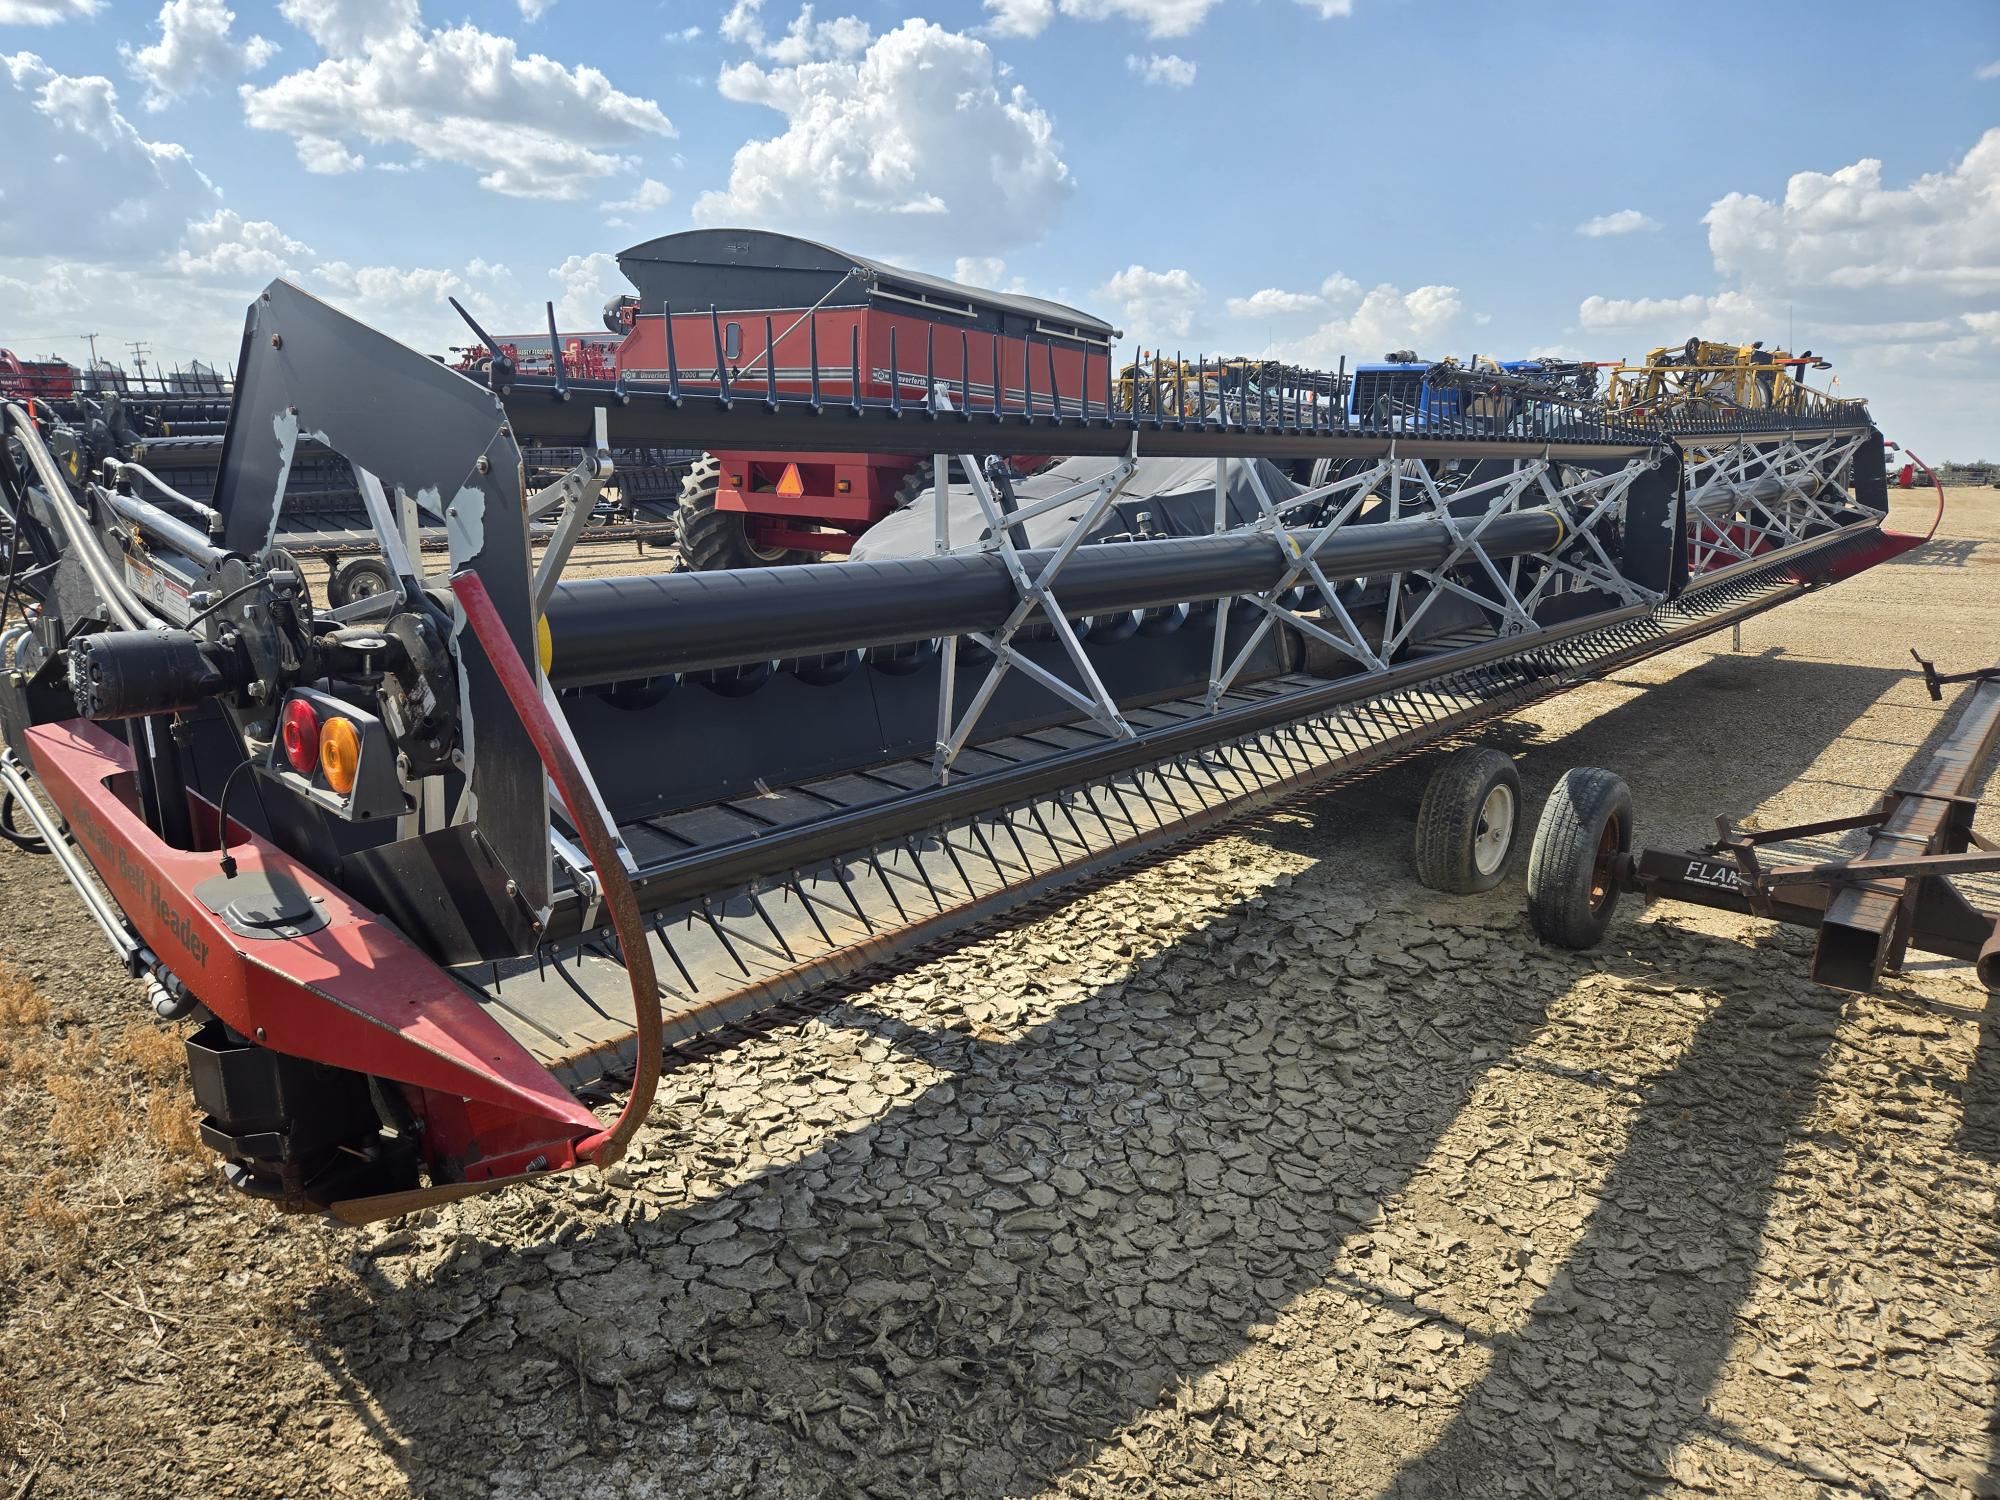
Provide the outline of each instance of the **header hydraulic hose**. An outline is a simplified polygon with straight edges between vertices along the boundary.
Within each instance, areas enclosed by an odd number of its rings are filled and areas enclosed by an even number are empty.
[[[90,578],[117,625],[132,629],[144,629],[151,621],[150,615],[119,579],[101,549],[98,538],[26,411],[10,402],[3,407],[7,425],[13,427],[48,496],[49,505],[73,553]]]
[[[635,1018],[635,1069],[626,1102],[613,1126],[577,1143],[576,1157],[607,1167],[619,1161],[650,1109],[663,1063],[664,1023],[648,933],[611,827],[601,812],[585,772],[558,726],[529,670],[514,649],[499,611],[477,573],[465,571],[452,575],[451,588],[479,645],[487,654],[515,712],[521,717],[547,774],[559,791],[608,910],[631,988]]]

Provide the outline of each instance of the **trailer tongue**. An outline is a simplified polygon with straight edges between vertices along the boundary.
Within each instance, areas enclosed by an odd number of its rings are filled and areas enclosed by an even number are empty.
[[[1858,402],[1702,425],[1698,466],[1685,443],[1542,389],[1513,388],[1492,412],[1428,422],[1284,397],[1148,416],[1084,388],[980,397],[943,380],[827,402],[818,366],[756,392],[679,378],[661,387],[517,374],[503,400],[279,281],[252,306],[210,522],[60,471],[26,410],[5,408],[9,576],[37,607],[4,637],[1,782],[164,1014],[201,1017],[189,1047],[205,1136],[246,1191],[358,1220],[620,1154],[645,1113],[664,1049],[1298,791],[1357,776],[1591,678],[1839,580],[1915,543],[1886,531],[1881,441]],[[855,562],[577,582],[559,576],[609,444],[917,454],[932,478],[929,497]],[[395,584],[334,612],[315,610],[279,545],[289,469],[308,443],[351,464]],[[555,542],[533,560],[519,443],[582,443],[586,461],[546,506]],[[414,511],[448,532],[451,574],[426,580],[401,542]],[[1050,481],[1018,488],[995,454],[1075,453]],[[619,1121],[607,1127],[576,1093],[628,1088]],[[1312,460],[1313,484],[1288,481],[1259,456]]]

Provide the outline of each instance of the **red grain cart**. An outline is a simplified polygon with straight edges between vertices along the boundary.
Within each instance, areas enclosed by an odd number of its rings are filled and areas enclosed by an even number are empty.
[[[954,401],[963,390],[982,408],[999,386],[1002,401],[1018,409],[1076,408],[1087,390],[1104,401],[1116,328],[1071,307],[1023,295],[981,290],[767,230],[697,230],[655,239],[622,252],[618,264],[639,294],[615,299],[606,309],[606,326],[625,333],[615,367],[630,387],[680,385],[710,390],[725,382],[745,400],[812,395],[834,408],[853,399],[901,398],[918,408],[935,382]],[[865,528],[915,497],[932,479],[928,463],[899,453],[707,451],[684,480],[678,517],[684,566],[704,570],[787,563],[845,554]]]

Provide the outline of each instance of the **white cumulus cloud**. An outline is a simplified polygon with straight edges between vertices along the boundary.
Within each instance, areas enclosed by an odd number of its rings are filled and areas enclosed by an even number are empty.
[[[470,337],[445,300],[454,295],[489,327],[505,329],[538,306],[541,293],[523,290],[508,267],[475,259],[463,264],[401,265],[326,257],[278,223],[228,207],[182,145],[149,139],[120,111],[117,90],[107,78],[68,76],[29,52],[0,55],[0,136],[15,154],[7,191],[31,194],[38,213],[0,215],[0,307],[32,308],[42,327],[96,330],[112,351],[129,339],[146,339],[164,364],[232,361],[241,336],[246,306],[264,283],[283,276],[419,350],[437,353]],[[614,258],[600,254],[548,273],[565,298],[565,315],[593,327],[616,271]],[[665,191],[648,178],[633,193],[641,201]],[[53,351],[79,360],[84,347],[74,341]]]
[[[1777,287],[1886,288],[1920,286],[1959,296],[2000,291],[2000,127],[1993,127],[1949,170],[1925,174],[1904,188],[1884,185],[1881,161],[1868,157],[1830,173],[1805,171],[1793,174],[1780,201],[1735,191],[1714,202],[1704,220],[1716,269],[1752,283]]]
[[[1692,293],[1682,297],[1651,297],[1616,299],[1595,295],[1586,296],[1579,305],[1578,322],[1584,329],[1599,329],[1629,327],[1677,319],[1690,320],[1705,317],[1714,299],[1704,294]]]
[[[1464,307],[1457,287],[1433,284],[1406,291],[1386,281],[1370,288],[1339,272],[1328,275],[1315,292],[1265,288],[1245,296],[1228,297],[1224,305],[1230,318],[1246,326],[1229,331],[1232,348],[1259,350],[1302,363],[1332,365],[1344,355],[1351,360],[1375,360],[1393,349],[1432,350],[1456,329]]]
[[[119,49],[128,72],[146,85],[145,108],[156,112],[194,93],[206,92],[213,83],[262,68],[279,49],[276,44],[259,35],[239,38],[231,33],[236,14],[220,0],[166,0],[158,13],[159,40],[136,50],[124,43]]]
[[[767,69],[750,60],[724,70],[718,84],[725,98],[769,107],[787,118],[784,132],[737,149],[726,188],[702,193],[692,208],[696,224],[766,226],[863,250],[936,256],[973,245],[999,250],[1034,241],[1047,229],[1074,188],[1049,116],[1020,85],[1003,86],[996,61],[984,41],[913,19],[876,39],[859,55]]]
[[[1207,294],[1201,284],[1184,268],[1156,272],[1136,263],[1110,277],[1096,294],[1116,308],[1127,331],[1141,339],[1155,339],[1162,333],[1185,337],[1191,332]]]
[[[1231,297],[1226,300],[1226,310],[1233,318],[1253,318],[1289,317],[1314,311],[1325,305],[1324,298],[1319,294],[1295,292],[1274,288],[1264,288],[1246,297]]]
[[[93,16],[103,8],[104,0],[0,0],[0,25],[23,25],[46,26]]]
[[[735,0],[718,28],[723,38],[780,65],[791,66],[823,58],[850,57],[867,48],[872,36],[871,28],[857,17],[847,15],[823,22],[815,20],[812,4],[805,4],[783,34],[774,39],[768,35],[761,19],[763,0]]]
[[[612,296],[630,292],[630,287],[618,270],[616,256],[605,252],[570,255],[561,265],[550,271],[550,278],[559,284],[560,292],[554,299],[558,327],[566,330],[601,327],[604,306]]]
[[[1367,291],[1350,311],[1338,313],[1309,335],[1288,347],[1291,358],[1326,363],[1344,353],[1362,360],[1378,359],[1390,351],[1406,348],[1436,352],[1436,346],[1452,332],[1464,307],[1457,287],[1430,283],[1405,292],[1392,284],[1382,283]]]
[[[1957,161],[1899,184],[1886,178],[1881,160],[1867,157],[1829,171],[1814,169],[1793,173],[1777,196],[1737,190],[1715,200],[1704,219],[1717,289],[1676,296],[1586,297],[1578,308],[1578,324],[1587,331],[1625,330],[1639,350],[1700,335],[1731,341],[1795,342],[1835,359],[1843,390],[1875,397],[1874,415],[1891,433],[1933,454],[1973,454],[1990,445],[1993,422],[1991,329],[2000,322],[2000,126],[1987,130]]]
[[[1661,226],[1658,221],[1636,209],[1626,209],[1596,216],[1577,226],[1577,234],[1589,237],[1605,237],[1657,231]]]
[[[666,185],[654,179],[646,178],[628,198],[600,202],[600,210],[610,216],[605,223],[615,227],[630,227],[632,218],[643,218],[656,214],[671,201],[671,191]]]
[[[308,173],[315,175],[340,175],[360,170],[367,164],[363,157],[347,149],[340,141],[325,136],[303,135],[294,140],[295,152],[300,163]],[[383,167],[388,170],[402,164],[384,162]]]
[[[297,278],[300,264],[310,264],[314,258],[311,248],[283,232],[271,221],[248,221],[232,210],[222,209],[206,220],[191,223],[173,260],[174,269],[191,278],[224,282],[240,292],[279,277]]]
[[[1036,37],[1050,25],[1058,12],[1072,18],[1089,21],[1122,20],[1141,26],[1151,38],[1185,37],[1197,29],[1221,0],[985,0],[985,8],[992,17],[988,27],[999,36]]]
[[[418,0],[281,0],[280,13],[290,22],[306,32],[324,51],[337,56],[352,56],[364,52],[372,44],[387,41],[416,27],[420,13]]]
[[[1197,65],[1174,54],[1150,54],[1145,56],[1128,55],[1126,59],[1127,67],[1149,85],[1182,88],[1190,87],[1196,79]]]
[[[541,54],[522,55],[514,40],[462,25],[446,30],[425,29],[415,0],[286,0],[280,10],[328,54],[318,65],[242,91],[246,120],[252,127],[291,134],[308,168],[326,171],[332,141],[353,156],[351,143],[403,147],[417,158],[467,167],[479,173],[480,185],[508,196],[565,199],[580,197],[586,185],[626,167],[626,150],[675,133],[657,103],[620,92],[593,66],[568,67]]]
[[[188,219],[214,210],[221,196],[180,144],[147,139],[120,109],[116,88],[106,77],[64,75],[32,53],[0,54],[0,140],[7,142],[9,199],[33,207],[0,214],[0,253],[95,260],[147,253],[175,241]]]
[[[995,289],[1002,286],[1006,273],[1006,262],[1000,257],[960,257],[955,260],[952,275],[953,279],[964,284],[985,289]]]
[[[621,214],[653,212],[666,206],[671,199],[671,191],[663,183],[647,177],[628,198],[602,202],[599,207],[606,212]]]

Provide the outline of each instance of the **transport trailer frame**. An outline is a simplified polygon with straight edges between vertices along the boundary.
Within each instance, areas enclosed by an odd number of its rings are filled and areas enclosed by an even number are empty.
[[[1801,440],[1818,460],[1751,460],[1690,490],[1677,444],[1550,403],[1417,434],[1315,410],[1244,409],[1241,421],[1141,420],[1064,391],[1022,411],[970,409],[944,388],[834,405],[775,389],[637,393],[553,376],[497,396],[277,281],[252,305],[209,526],[60,471],[27,412],[9,405],[0,457],[10,575],[35,608],[0,639],[0,780],[163,1013],[204,1017],[189,1050],[205,1131],[241,1187],[286,1206],[366,1219],[622,1152],[645,1113],[668,1037],[689,1037],[1287,795],[1441,744],[1501,714],[1859,571],[1920,541],[1883,531],[1883,466],[1855,461],[1880,441],[1858,407],[1798,434],[1723,423],[1705,441],[1767,455]],[[941,496],[956,468],[977,504],[970,534],[941,503],[919,556],[715,573],[571,582],[560,568],[611,469],[611,429],[639,410],[667,446],[926,454]],[[395,586],[337,611],[315,609],[282,547],[286,472],[308,443],[351,463]],[[1103,535],[1142,457],[1161,450],[1214,463],[1213,510],[1193,535]],[[985,457],[1069,450],[1104,461],[1060,493],[1023,504]],[[1694,566],[1687,537],[1693,503],[1758,519],[1763,540]],[[577,468],[531,496],[519,444],[527,436],[583,445]],[[405,542],[420,515],[447,531],[450,588],[425,583]],[[629,1082],[617,1122],[605,1126],[565,1090]],[[1243,453],[1336,461],[1301,487]],[[559,543],[535,565],[528,525],[545,510]]]
[[[1884,972],[1900,972],[1911,948],[1971,963],[1985,988],[2000,993],[2000,909],[1980,909],[1954,882],[1955,877],[2000,872],[2000,847],[1973,830],[1979,791],[2000,748],[2000,666],[1946,676],[1918,657],[1931,698],[1941,702],[1944,684],[1973,683],[1948,736],[1909,778],[1888,790],[1869,813],[1776,828],[1743,830],[1718,817],[1718,839],[1697,851],[1619,847],[1630,827],[1599,835],[1594,859],[1580,862],[1597,897],[1585,937],[1600,937],[1619,893],[1711,907],[1817,931],[1810,971],[1815,981],[1850,992],[1871,993]],[[1866,849],[1858,855],[1832,858],[1773,853],[1774,847],[1854,831],[1868,834]],[[1545,918],[1563,893],[1539,888],[1531,875],[1530,911],[1539,932],[1566,946],[1586,946]]]

